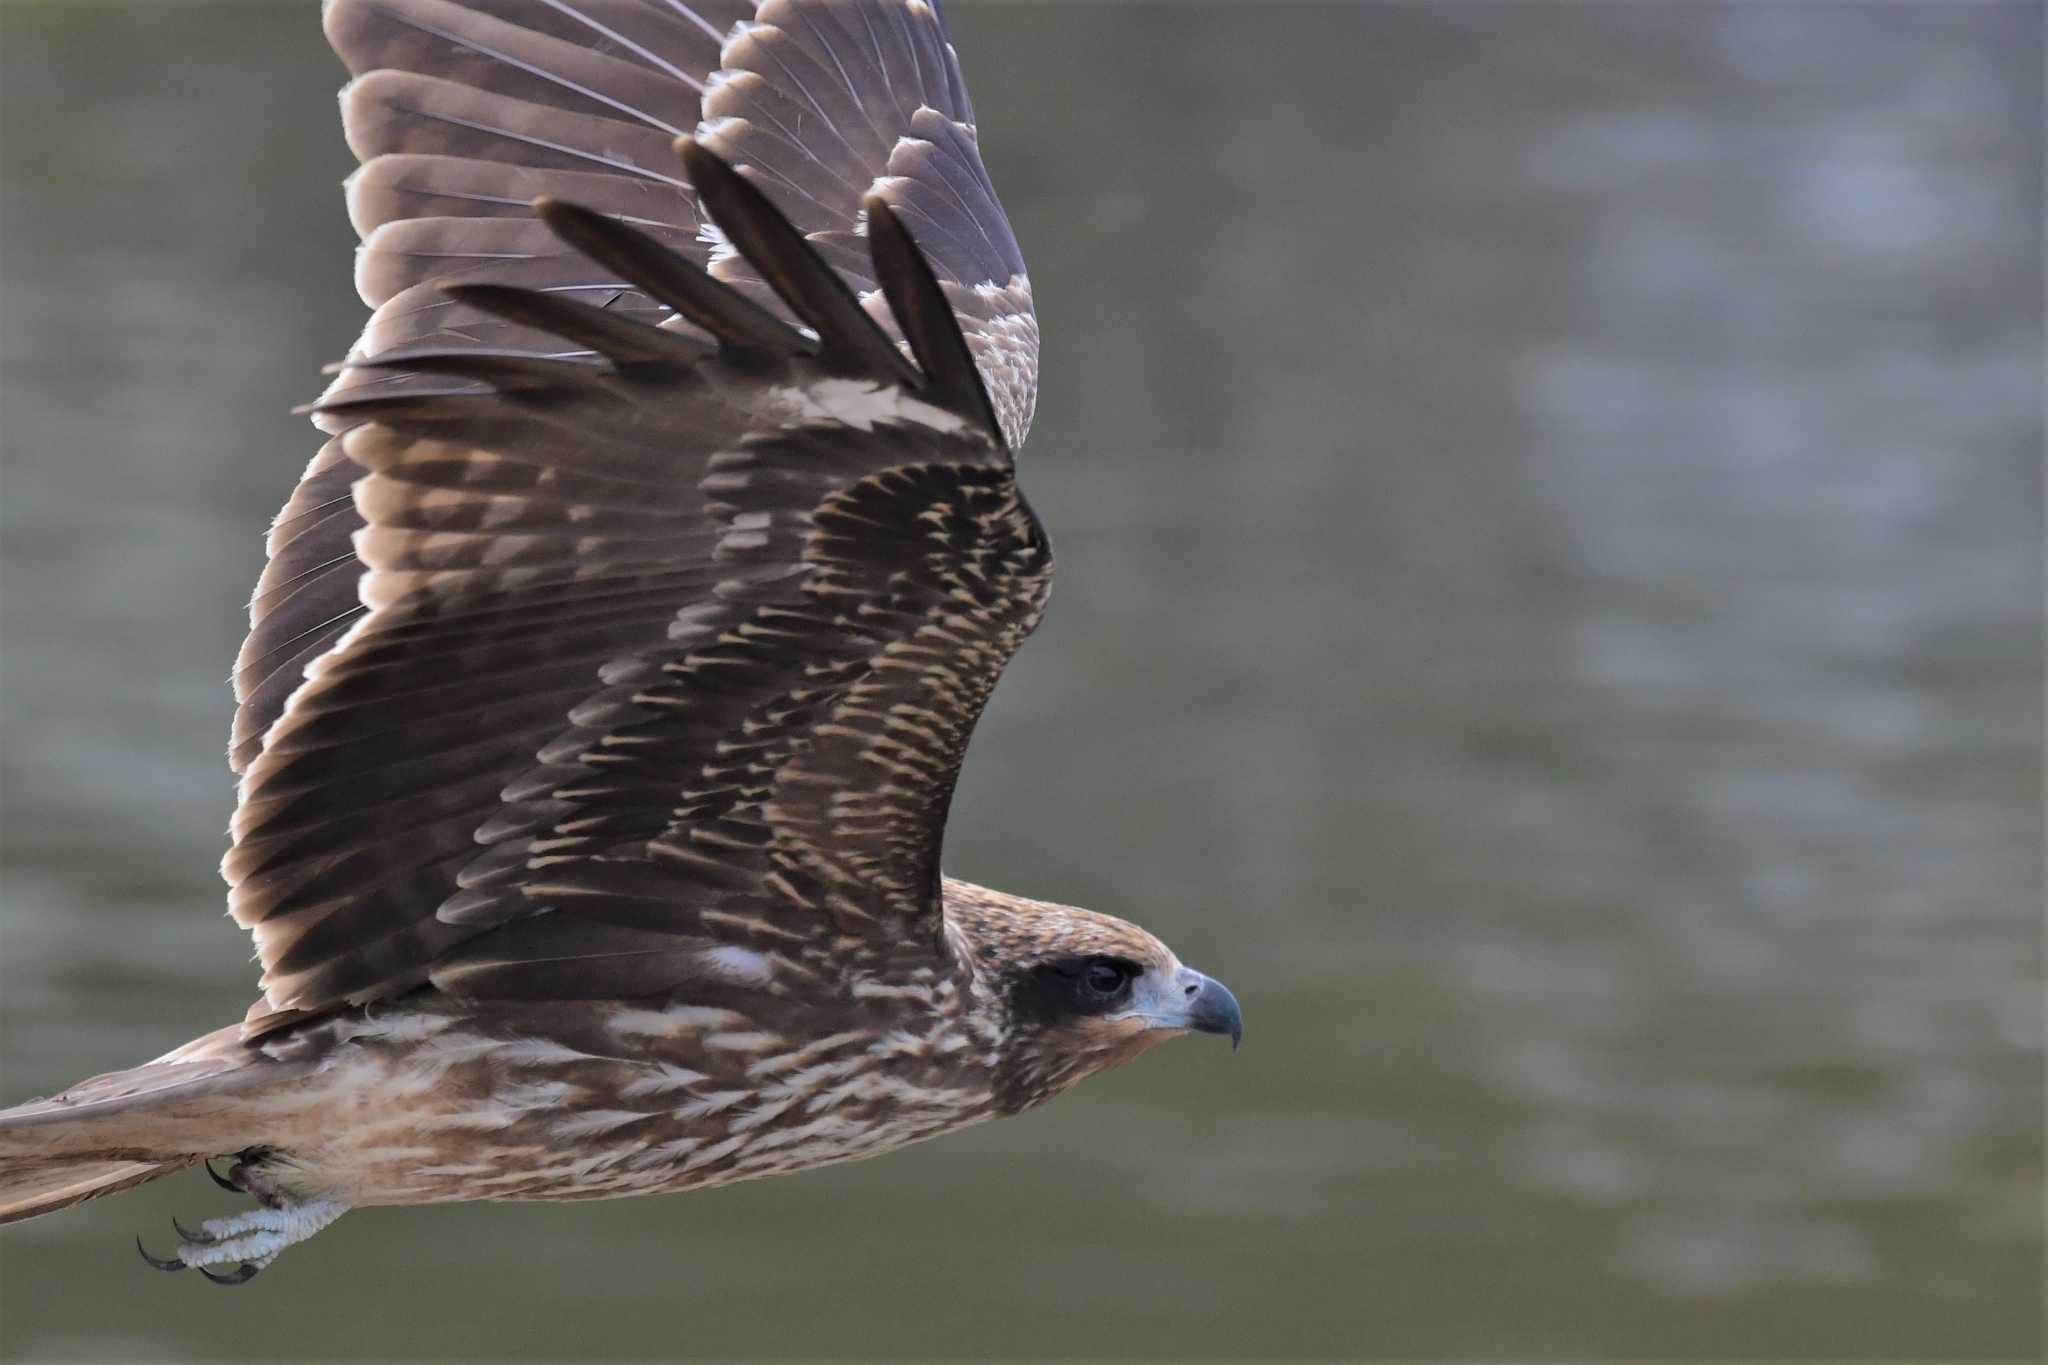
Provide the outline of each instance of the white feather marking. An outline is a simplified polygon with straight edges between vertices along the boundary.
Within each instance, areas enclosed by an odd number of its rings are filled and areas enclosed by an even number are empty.
[[[447,1114],[415,1118],[416,1125],[423,1130],[438,1131],[448,1129],[467,1131],[490,1131],[513,1126],[523,1115],[523,1111],[500,1104],[487,1107],[474,1107]]]
[[[765,954],[736,945],[720,945],[705,952],[700,959],[713,973],[739,984],[757,987],[767,986],[775,977],[774,964]]]
[[[615,1033],[632,1036],[674,1036],[684,1032],[732,1026],[746,1022],[744,1016],[730,1010],[702,1006],[676,1005],[663,1010],[639,1010],[621,1011],[609,1021],[609,1029]]]
[[[548,1066],[599,1059],[592,1055],[550,1040],[531,1038],[515,1038],[503,1042],[491,1055],[506,1065],[515,1066]]]
[[[336,1019],[332,1025],[334,1041],[343,1043],[363,1038],[387,1038],[396,1042],[418,1042],[429,1038],[450,1026],[452,1021],[444,1016],[416,1013],[379,1016],[367,1009],[362,1017],[355,1019]]]
[[[560,1137],[580,1137],[609,1132],[623,1126],[653,1116],[648,1114],[634,1111],[600,1109],[566,1116],[550,1125],[550,1131]]]
[[[869,1035],[864,1031],[849,1031],[831,1035],[814,1041],[793,1052],[763,1059],[752,1064],[746,1070],[750,1077],[768,1076],[804,1064],[824,1054],[866,1039]]]
[[[413,1169],[412,1174],[424,1176],[469,1176],[490,1174],[496,1167],[491,1163],[483,1162],[417,1166]]]
[[[549,1172],[542,1170],[519,1170],[500,1175],[473,1180],[471,1183],[478,1186],[524,1184],[534,1183],[548,1178]]]
[[[808,1093],[826,1081],[835,1080],[858,1072],[868,1065],[867,1058],[863,1055],[806,1067],[789,1075],[783,1083],[786,1088],[801,1093]]]
[[[850,991],[855,998],[866,999],[906,999],[928,1003],[932,995],[929,987],[891,985],[883,982],[868,980],[862,980],[854,983]]]
[[[775,25],[755,19],[742,18],[736,21],[728,32],[721,47],[720,56],[721,67],[733,67],[741,65],[730,58],[731,50],[740,42],[760,32],[781,33]]]
[[[760,1105],[735,1118],[729,1126],[729,1131],[736,1133],[748,1131],[772,1120],[796,1103],[795,1096],[785,1099]]]
[[[623,1098],[635,1099],[687,1089],[708,1079],[704,1073],[665,1063],[654,1063],[655,1074],[636,1079],[623,1086],[619,1093]]]
[[[532,1083],[517,1082],[501,1083],[493,1087],[492,1098],[499,1103],[514,1110],[525,1111],[556,1108],[563,1104],[573,1089],[566,1081],[549,1081]]]
[[[927,1039],[904,1030],[895,1030],[870,1045],[866,1052],[875,1057],[913,1057],[929,1054],[932,1045]]]
[[[703,1048],[709,1051],[761,1052],[780,1046],[785,1041],[780,1034],[763,1031],[739,1031],[708,1034],[702,1041]]]
[[[703,1117],[723,1111],[750,1097],[751,1092],[741,1090],[713,1091],[670,1111],[675,1119],[687,1121]]]
[[[697,233],[697,240],[711,247],[707,264],[715,265],[725,260],[737,257],[739,253],[717,224],[707,216],[701,220]]]
[[[684,1137],[657,1144],[630,1158],[630,1164],[637,1167],[671,1162],[685,1157],[702,1145],[702,1138]]]
[[[985,280],[972,285],[972,292],[981,299],[992,302],[997,301],[1014,302],[1019,292],[1028,300],[1030,288],[1027,275],[1018,274],[1001,283],[991,280]]]
[[[967,428],[968,420],[922,401],[896,385],[869,380],[829,379],[779,391],[778,396],[791,403],[799,418],[847,425],[868,432],[880,421],[912,422],[938,432],[951,433]]]
[[[695,1169],[726,1156],[747,1142],[745,1136],[735,1136],[702,1150],[685,1162],[683,1170]]]

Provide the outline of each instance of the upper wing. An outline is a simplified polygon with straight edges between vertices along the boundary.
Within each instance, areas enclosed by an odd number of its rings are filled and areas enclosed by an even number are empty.
[[[691,132],[751,177],[847,280],[886,329],[894,329],[859,239],[863,196],[880,194],[916,234],[965,331],[1011,448],[1021,445],[1035,403],[1037,334],[1025,268],[976,148],[972,112],[940,14],[921,0],[626,0],[332,0],[324,20],[330,40],[355,77],[341,101],[348,143],[364,164],[349,184],[349,213],[361,236],[357,286],[375,311],[354,351],[360,357],[407,345],[525,349],[548,344],[534,328],[484,312],[436,287],[448,281],[518,284],[656,322],[669,312],[615,272],[559,243],[531,211],[534,198],[550,194],[628,221],[788,320],[788,311],[702,214],[670,147],[675,136]],[[348,489],[365,472],[331,439],[313,461],[270,531],[270,559],[251,603],[252,628],[237,660],[232,766],[246,769],[306,671],[362,615],[351,538],[363,526]],[[402,391],[425,382],[416,375],[351,371],[330,391]]]
[[[293,502],[323,532],[273,533],[288,602],[259,612],[249,649],[272,655],[311,643],[288,691],[240,735],[245,770],[227,872],[235,917],[255,929],[267,992],[252,1014],[268,1022],[433,981],[451,990],[552,995],[630,994],[834,953],[933,954],[938,942],[937,857],[943,818],[968,733],[1005,660],[1036,621],[1050,576],[1050,549],[1015,487],[987,347],[962,336],[958,289],[931,270],[898,220],[921,220],[888,182],[865,197],[847,237],[870,248],[856,274],[833,243],[799,231],[745,179],[701,146],[655,174],[689,185],[693,233],[635,228],[562,203],[528,210],[553,243],[432,285],[445,320],[354,364],[319,407],[336,436]],[[462,12],[427,0],[343,2],[329,15]],[[718,284],[688,259],[702,238],[716,243]],[[618,18],[638,7],[579,4],[550,11]],[[892,4],[829,14],[870,24]],[[509,175],[574,193],[584,182]],[[297,554],[315,533],[340,542]],[[932,16],[912,0],[908,31]]]

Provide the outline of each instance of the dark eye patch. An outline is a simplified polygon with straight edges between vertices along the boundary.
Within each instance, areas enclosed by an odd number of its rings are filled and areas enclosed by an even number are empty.
[[[1085,954],[1061,958],[1034,965],[1018,977],[1011,994],[1013,1016],[1046,1024],[1113,1011],[1127,999],[1129,983],[1144,971],[1140,964],[1115,955]]]

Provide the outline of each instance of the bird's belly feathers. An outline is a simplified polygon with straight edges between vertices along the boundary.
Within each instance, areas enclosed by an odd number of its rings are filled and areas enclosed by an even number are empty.
[[[928,1015],[913,1027],[850,1018],[834,1033],[805,1029],[794,1039],[725,1008],[584,1002],[522,1011],[517,1034],[491,1019],[438,1009],[350,1017],[274,1045],[280,1061],[310,1049],[326,1054],[249,1170],[256,1189],[363,1205],[493,1200],[558,1200],[617,1197],[723,1184],[873,1156],[995,1115],[984,1058],[948,1020]]]

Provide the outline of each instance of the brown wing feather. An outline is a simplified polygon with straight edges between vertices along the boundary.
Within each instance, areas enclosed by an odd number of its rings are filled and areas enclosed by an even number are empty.
[[[859,236],[862,195],[874,188],[910,218],[958,312],[1012,445],[1022,442],[1035,389],[1036,329],[1021,260],[972,141],[972,114],[940,16],[923,1],[736,0],[333,0],[323,23],[354,80],[343,96],[344,131],[364,167],[350,180],[350,218],[364,241],[357,281],[375,312],[354,352],[359,358],[399,347],[541,350],[555,342],[528,319],[506,317],[436,287],[452,280],[525,287],[654,323],[668,311],[611,270],[558,243],[534,221],[534,200],[553,196],[633,224],[696,267],[715,259],[718,272],[788,320],[793,315],[704,222],[668,144],[676,132],[698,129],[812,233],[813,246],[861,292],[876,284]],[[318,454],[270,531],[268,565],[251,604],[251,630],[235,669],[237,709],[229,757],[237,773],[248,769],[306,669],[362,617],[351,538],[364,525],[347,491],[365,472],[332,440]],[[419,372],[350,370],[327,396],[445,391],[446,380]],[[334,413],[316,419],[332,434],[352,419]],[[877,298],[863,294],[879,321],[893,325]]]
[[[568,997],[643,993],[687,983],[721,943],[855,961],[941,952],[938,858],[946,807],[971,726],[1007,658],[1038,618],[1051,565],[943,289],[879,199],[873,268],[921,364],[908,365],[863,310],[835,303],[833,277],[760,198],[701,150],[687,152],[729,241],[819,329],[816,348],[769,350],[746,309],[696,307],[715,349],[633,321],[501,287],[462,290],[466,303],[562,330],[610,359],[557,358],[564,344],[531,353],[409,349],[381,361],[473,389],[428,395],[343,389],[322,410],[351,422],[341,453],[366,474],[353,487],[366,614],[312,667],[247,772],[227,867],[236,917],[256,930],[271,1014],[362,1001],[428,981],[466,993]],[[575,233],[649,298],[674,294],[684,265],[623,226],[571,212]]]

